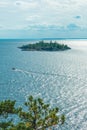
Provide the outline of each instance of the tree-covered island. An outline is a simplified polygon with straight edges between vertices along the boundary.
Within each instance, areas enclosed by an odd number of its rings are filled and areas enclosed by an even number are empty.
[[[40,41],[33,44],[30,44],[24,45],[20,47],[19,48],[23,51],[62,51],[70,49],[72,49],[66,45],[57,43],[56,41],[54,42],[51,41],[49,42]]]

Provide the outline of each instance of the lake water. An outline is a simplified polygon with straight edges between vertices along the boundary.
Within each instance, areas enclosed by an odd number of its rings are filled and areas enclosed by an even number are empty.
[[[57,42],[67,44],[73,49],[67,51],[53,52],[48,52],[26,51],[22,51],[16,47],[29,43],[34,41],[25,40],[27,41],[21,40],[0,40],[0,100],[8,99],[17,100],[17,106],[22,105],[24,101],[26,101],[29,95],[33,95],[35,97],[39,97],[43,98],[45,103],[50,103],[51,107],[52,107],[56,106],[60,108],[60,113],[64,113],[66,116],[66,120],[65,124],[61,127],[60,126],[59,130],[87,130],[87,40],[82,40],[78,39],[80,40],[60,40]],[[14,66],[16,69],[14,72],[12,69]]]

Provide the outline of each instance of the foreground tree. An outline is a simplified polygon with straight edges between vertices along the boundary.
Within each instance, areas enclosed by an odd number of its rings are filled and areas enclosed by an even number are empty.
[[[59,123],[63,124],[65,121],[65,117],[64,115],[58,116],[57,117],[58,111],[59,109],[57,107],[52,109],[50,109],[49,104],[44,104],[43,100],[41,98],[35,99],[31,96],[28,98],[28,102],[27,102],[24,104],[28,107],[28,111],[27,112],[21,111],[19,114],[19,115],[23,122],[25,122],[25,123],[27,130],[45,130],[45,129],[50,127],[51,128],[52,128]]]
[[[9,118],[8,120],[9,114],[10,116],[17,113],[17,109],[15,109],[14,105],[15,107],[15,101],[5,100],[6,101],[1,101],[0,104],[0,130],[8,130],[6,129],[12,126],[12,119],[9,120]]]
[[[57,107],[52,109],[50,108],[49,104],[45,104],[41,98],[34,99],[31,95],[30,97],[29,97],[27,102],[25,102],[25,106],[27,107],[26,111],[22,111],[24,110],[20,108],[15,108],[15,101],[5,100],[6,101],[1,101],[0,104],[0,130],[45,130],[49,128],[53,129],[54,127],[60,123],[61,125],[64,124],[65,120],[65,116],[64,115],[58,116],[57,117],[58,111],[59,109]],[[20,118],[18,124],[14,125],[14,123],[13,119],[9,118],[11,119],[9,121],[8,117],[15,114],[18,115]],[[14,118],[16,117],[14,116],[13,116]]]

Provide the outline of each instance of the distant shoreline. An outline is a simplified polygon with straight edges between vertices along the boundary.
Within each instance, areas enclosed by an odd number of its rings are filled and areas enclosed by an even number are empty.
[[[4,40],[2,41],[11,40],[26,40],[24,41],[31,40],[75,40],[73,39],[78,40],[87,40],[87,38],[22,38],[24,39],[20,38],[0,38],[0,41]]]

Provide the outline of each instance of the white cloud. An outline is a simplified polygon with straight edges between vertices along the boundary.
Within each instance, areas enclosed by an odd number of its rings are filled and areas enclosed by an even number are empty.
[[[35,19],[35,21],[39,19],[41,17],[38,15],[31,15],[27,17],[26,20],[27,21],[34,21]]]
[[[46,31],[48,30],[53,31],[51,30],[56,31],[63,30],[65,28],[63,26],[53,25],[46,24],[42,23],[44,24],[31,24],[25,27],[25,30],[32,30],[43,31],[41,30]]]
[[[3,20],[4,19],[8,20],[5,23],[2,19],[1,22],[0,20],[1,24],[4,23],[7,25],[9,25],[8,27],[10,28],[11,25],[11,29],[14,24],[15,28],[18,28],[19,25],[24,28],[25,27],[29,25],[34,25],[36,25],[37,28],[40,28],[37,25],[43,26],[43,25],[45,26],[41,28],[46,28],[46,26],[49,30],[50,28],[55,29],[53,28],[57,29],[59,28],[63,29],[67,28],[69,24],[70,25],[72,23],[82,28],[87,28],[87,0],[52,0],[3,0],[3,2],[0,2],[0,7],[6,7],[4,11],[3,16],[0,12],[0,16]],[[34,26],[32,27],[34,28],[36,26]],[[6,18],[3,18],[4,17]]]
[[[0,29],[3,29],[3,27],[4,26],[0,25]]]
[[[8,6],[8,2],[0,2],[0,7],[4,7]]]
[[[32,9],[36,7],[37,7],[37,2],[33,1],[35,2],[30,1],[30,2],[19,0],[15,2],[15,5],[19,8],[23,10]]]
[[[74,23],[70,23],[72,24],[67,25],[67,29],[72,30],[82,29],[80,27]]]

